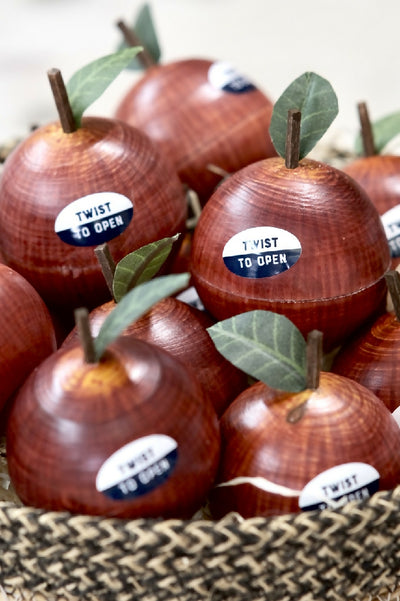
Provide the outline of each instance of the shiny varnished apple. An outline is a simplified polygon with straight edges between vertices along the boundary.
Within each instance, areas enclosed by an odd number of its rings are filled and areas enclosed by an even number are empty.
[[[231,511],[236,511],[244,517],[267,516],[328,507],[336,508],[350,500],[364,500],[378,490],[394,488],[400,481],[400,430],[390,411],[373,392],[348,378],[320,370],[322,359],[322,335],[315,331],[310,333],[306,344],[299,330],[282,315],[258,310],[239,315],[211,326],[210,332],[218,348],[237,365],[250,368],[248,372],[259,380],[238,396],[225,412],[221,420],[222,453],[217,483],[210,495],[210,507],[213,517],[219,518]]]
[[[200,508],[214,479],[218,464],[220,440],[217,416],[201,387],[181,363],[160,348],[119,334],[129,319],[145,310],[144,305],[137,309],[137,303],[142,299],[148,301],[178,290],[185,278],[180,276],[164,276],[133,290],[118,304],[97,336],[92,337],[87,319],[88,311],[80,308],[76,313],[81,339],[49,356],[30,376],[15,398],[9,416],[7,431],[7,453],[10,476],[19,497],[25,504],[50,510],[65,510],[73,512],[124,517],[171,517],[188,518]]]
[[[392,257],[391,267],[395,268],[400,262],[400,155],[383,153],[375,150],[372,126],[369,120],[369,114],[365,103],[359,103],[360,118],[364,133],[364,154],[345,165],[342,169],[355,180],[365,190],[377,209],[384,225]]]
[[[370,316],[380,310],[386,294],[384,276],[390,265],[390,253],[383,226],[376,208],[363,190],[345,173],[324,163],[301,156],[301,113],[290,109],[287,115],[287,154],[283,156],[261,160],[241,169],[222,182],[203,209],[195,230],[192,245],[191,268],[194,284],[204,305],[216,319],[223,319],[251,309],[266,309],[285,314],[306,334],[313,329],[323,331],[326,350],[340,344]],[[308,86],[310,77],[304,77]]]
[[[24,382],[32,370],[48,356],[54,352],[56,347],[55,333],[52,320],[48,310],[43,300],[27,280],[15,271],[0,262],[0,411],[10,398]],[[1,423],[0,427],[3,429],[5,423]]]
[[[247,78],[237,71],[229,62],[194,57],[162,63],[146,61],[146,71],[124,95],[116,109],[115,116],[145,131],[157,145],[172,161],[182,181],[198,194],[200,200],[204,204],[222,177],[209,169],[209,165],[215,165],[230,173],[254,161],[276,154],[268,133],[273,104],[270,98]],[[131,33],[123,22],[118,23],[129,43],[135,43],[140,40],[140,32],[135,32],[135,39],[131,41]]]
[[[116,258],[120,258],[132,250],[153,240],[185,230],[186,201],[180,180],[173,168],[144,133],[118,120],[99,117],[81,117],[78,125],[70,106],[55,95],[59,109],[60,120],[39,127],[17,146],[7,158],[0,183],[0,247],[5,262],[24,276],[38,291],[49,306],[69,310],[81,305],[92,307],[107,299],[107,288],[92,247],[105,241],[109,243]],[[69,100],[59,71],[51,70],[49,76],[53,89],[65,100]]]

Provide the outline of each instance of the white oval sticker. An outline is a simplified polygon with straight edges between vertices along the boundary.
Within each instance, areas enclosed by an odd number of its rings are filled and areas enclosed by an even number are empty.
[[[390,247],[391,255],[393,257],[400,257],[400,205],[396,205],[381,216],[381,220],[383,224],[388,242]]]
[[[352,500],[362,500],[368,498],[379,489],[379,472],[371,465],[360,462],[352,462],[338,465],[322,472],[310,481],[303,489],[299,498],[299,507],[304,510],[323,509],[327,507],[334,508],[339,507]]]
[[[103,464],[99,470],[96,479],[96,489],[114,500],[124,500],[140,496],[149,492],[162,484],[168,479],[176,464],[178,453],[178,446],[176,441],[167,435],[159,434],[153,434],[135,440],[123,446],[109,457]]]
[[[227,61],[219,61],[212,64],[209,69],[208,75],[208,79],[210,83],[214,88],[228,92],[238,94],[250,91],[255,89],[255,86],[246,77],[241,74]]]
[[[274,276],[290,269],[298,260],[302,252],[301,245],[297,237],[285,230],[273,227],[263,226],[246,229],[236,234],[226,243],[223,251],[223,259],[226,266],[230,271],[237,275],[248,278],[261,278]]]
[[[55,231],[62,241],[73,246],[93,246],[105,243],[121,234],[129,224],[133,215],[133,204],[126,196],[113,192],[99,192],[82,197],[68,204],[58,215],[55,221]]]

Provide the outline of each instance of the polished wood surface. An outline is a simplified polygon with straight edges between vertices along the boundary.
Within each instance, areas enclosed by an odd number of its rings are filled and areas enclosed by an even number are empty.
[[[270,158],[244,168],[222,183],[204,207],[194,233],[192,245],[191,268],[194,284],[204,305],[215,318],[220,320],[248,310],[265,309],[284,314],[296,324],[305,336],[313,329],[322,330],[326,351],[341,343],[375,312],[382,311],[386,290],[384,275],[390,266],[390,254],[384,230],[377,211],[367,196],[352,179],[333,167],[304,158],[296,169],[287,169],[282,158]],[[227,242],[240,231],[260,226],[270,226],[287,231],[296,236],[301,245],[301,255],[292,267],[270,277],[241,277],[227,268],[223,260],[223,251]]]
[[[10,268],[0,263],[0,409],[4,407],[9,398],[23,383],[32,370],[56,349],[55,333],[50,315],[43,301],[33,287],[19,274]]]
[[[18,495],[25,504],[52,510],[65,510],[73,512],[124,517],[172,517],[189,518],[201,506],[214,479],[219,459],[220,438],[217,416],[197,383],[182,365],[160,348],[122,337],[111,345],[99,364],[85,364],[80,345],[60,350],[50,356],[29,378],[14,401],[8,421],[7,452],[10,475]],[[151,434],[162,434],[172,437],[178,444],[178,457],[174,468],[164,482],[152,490],[130,499],[115,500],[95,488],[96,474],[108,458],[126,444]]]
[[[5,163],[0,186],[0,248],[5,261],[30,281],[49,305],[59,307],[96,306],[109,298],[106,284],[92,247],[74,246],[63,242],[54,231],[55,219],[63,208],[73,201],[92,193],[107,191],[126,195],[133,202],[133,217],[125,231],[107,243],[116,261],[142,245],[184,231],[187,211],[186,200],[181,182],[173,169],[147,137],[137,130],[116,120],[87,116],[83,121],[83,127],[70,134],[64,134],[59,123],[52,123],[36,130],[14,150]]]
[[[351,176],[359,184],[363,187],[381,215],[400,204],[400,156],[392,155],[374,155],[357,158],[342,169]],[[392,262],[392,268],[396,268],[400,263],[400,257],[393,255]],[[396,249],[396,254],[400,255],[400,248]]]
[[[371,156],[358,158],[343,167],[343,171],[349,175],[359,183],[367,193],[381,215],[387,211],[400,203],[400,156],[390,155],[373,155]]]
[[[400,381],[399,377],[400,363],[400,323],[393,313],[387,312],[380,316],[370,326],[363,328],[359,334],[351,339],[337,354],[331,368],[333,372],[350,378],[360,383],[375,393],[392,412],[400,405]]]
[[[237,477],[258,477],[266,479],[272,485],[279,485],[290,490],[287,494],[265,491],[249,483],[213,488],[210,499],[210,507],[214,517],[219,518],[231,511],[237,511],[244,517],[276,515],[299,511],[299,494],[308,482],[323,471],[340,464],[351,462],[362,462],[373,466],[380,474],[379,489],[391,489],[400,482],[400,429],[388,410],[374,394],[355,382],[332,373],[322,372],[318,389],[314,391],[307,390],[293,395],[272,390],[260,382],[243,392],[226,411],[221,421],[222,451],[220,468],[217,483],[228,482]],[[292,423],[287,417],[293,409],[306,402],[301,419]]]
[[[273,106],[271,101],[259,88],[239,94],[223,91],[210,84],[208,73],[213,61],[202,59],[188,59],[163,64],[149,68],[143,76],[127,93],[116,110],[117,117],[134,125],[147,133],[172,160],[182,180],[197,193],[204,203],[222,178],[207,169],[210,163],[230,173],[254,161],[276,154],[269,135],[269,127]]]
[[[247,385],[247,375],[235,367],[219,353],[206,330],[214,321],[205,313],[175,298],[171,297],[158,302],[150,311],[126,328],[124,335],[155,344],[167,351],[184,363],[187,368],[193,372],[193,377],[197,378],[208,395],[213,406],[219,416]],[[108,314],[116,307],[113,300],[92,310],[89,317],[92,335],[96,336]],[[75,327],[63,344],[64,347],[77,339],[78,334]]]

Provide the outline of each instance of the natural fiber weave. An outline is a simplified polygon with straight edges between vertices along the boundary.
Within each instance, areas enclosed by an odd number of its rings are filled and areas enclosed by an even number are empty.
[[[9,503],[0,503],[1,552],[0,557],[0,582],[6,594],[14,599],[70,599],[126,601],[198,601],[202,600],[227,601],[320,601],[351,599],[362,600],[385,594],[385,599],[395,599],[397,576],[400,572],[400,486],[391,492],[379,492],[366,502],[351,502],[339,510],[314,511],[268,519],[256,518],[244,520],[233,514],[218,522],[203,520],[136,520],[128,521],[42,511]]]

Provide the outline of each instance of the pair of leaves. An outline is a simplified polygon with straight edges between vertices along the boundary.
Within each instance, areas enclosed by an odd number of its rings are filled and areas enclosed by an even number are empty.
[[[385,146],[396,136],[400,134],[400,111],[389,114],[372,123],[372,132],[374,141],[374,145],[376,154],[381,154],[384,150]],[[356,138],[355,147],[356,154],[362,156],[364,153],[361,131]]]
[[[159,63],[161,58],[161,52],[154,23],[152,16],[151,10],[148,4],[144,4],[139,10],[135,19],[132,30],[140,41],[140,43],[150,55],[154,61],[155,64]],[[136,70],[143,70],[143,66],[141,62],[137,57],[127,65],[127,69]],[[124,40],[119,46],[119,50],[125,49],[127,45]]]
[[[237,367],[252,377],[265,383],[270,387],[291,392],[298,392],[306,388],[307,378],[306,362],[307,358],[307,344],[299,329],[285,316],[273,312],[261,310],[255,310],[240,314],[217,323],[207,329],[217,349],[223,356]]]
[[[142,49],[141,47],[132,47],[100,58],[86,65],[76,72],[67,83],[66,88],[69,102],[74,118],[76,126],[80,127],[83,114],[88,107],[96,100],[100,97],[117,76],[132,60]]]
[[[286,152],[286,139],[288,111],[297,108],[301,113],[299,161],[306,156],[325,133],[338,114],[338,102],[337,97],[331,85],[327,80],[312,72],[306,72],[291,83],[275,103],[271,119],[269,132],[275,148],[279,155],[285,158]]]
[[[98,334],[94,340],[95,360],[99,361],[107,348],[125,329],[129,324],[134,322],[147,312],[153,305],[164,298],[168,297],[175,294],[189,285],[190,273],[182,273],[162,276],[143,283],[129,291],[121,300],[109,314],[102,325]]]

